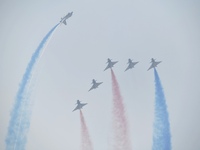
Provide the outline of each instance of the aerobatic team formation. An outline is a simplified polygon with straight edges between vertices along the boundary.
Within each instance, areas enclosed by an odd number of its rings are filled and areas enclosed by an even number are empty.
[[[108,58],[107,61],[107,66],[104,70],[104,71],[110,68],[110,69],[119,61],[110,61],[112,60]],[[130,69],[134,68],[134,66],[139,62],[133,62],[133,60],[129,59],[128,60],[128,67],[124,70],[126,71]],[[98,88],[99,85],[103,83],[104,82],[96,82],[95,78],[94,80],[93,78],[92,83],[93,85],[92,86],[89,90],[90,92],[93,88],[94,89]],[[60,23],[62,23],[66,25],[67,25],[66,20],[72,16],[73,12],[69,13],[65,16],[62,18],[61,19]],[[153,68],[157,67],[158,64],[162,62],[160,61],[154,61],[156,60],[152,58],[151,61],[152,64],[151,65],[148,70],[152,69]],[[81,108],[87,104],[88,103],[81,103],[80,100],[77,100],[77,106],[73,111],[80,109],[83,109]]]
[[[108,64],[106,68],[105,67],[104,71],[110,68],[111,69],[113,69],[111,68],[115,66],[114,65],[119,61],[110,61],[112,60],[108,58],[107,63]],[[130,69],[134,68],[134,66],[139,62],[133,62],[133,60],[129,59],[128,60],[128,67],[124,70],[126,71]],[[103,83],[104,82],[96,82],[95,78],[94,80],[93,78],[92,83],[93,84],[92,87],[88,90],[90,91],[94,89],[98,88],[99,85]],[[157,67],[158,64],[162,62],[160,61],[154,61],[156,60],[152,58],[151,61],[152,64],[151,65],[147,71],[153,68]],[[88,103],[81,103],[78,99],[77,101],[77,106],[73,111],[80,109],[83,109],[81,108],[87,104]]]
[[[29,63],[28,64],[24,74],[21,81],[10,116],[10,120],[7,133],[6,140],[5,139],[6,146],[6,150],[25,150],[26,148],[28,131],[30,127],[31,117],[30,115],[32,111],[30,106],[30,97],[32,77],[34,76],[34,69],[38,63],[37,63],[41,57],[44,50],[45,45],[56,29],[58,25],[62,24],[67,25],[66,20],[72,16],[73,12],[70,12],[59,21],[61,22],[56,25],[48,32],[39,45],[33,54]],[[152,58],[151,61],[151,65],[147,70],[154,69],[155,89],[155,117],[153,129],[153,140],[152,150],[171,150],[171,138],[169,118],[166,102],[160,79],[156,70],[157,65],[161,63],[161,61],[157,61]],[[128,121],[126,117],[125,109],[118,82],[114,73],[112,69],[118,61],[113,61],[108,58],[106,68],[103,70],[111,69],[112,85],[112,89],[113,99],[112,103],[113,107],[112,114],[112,125],[113,135],[112,150],[132,150],[131,141],[129,136]],[[84,116],[81,110],[88,103],[83,103],[79,100],[77,100],[76,106],[73,111],[80,110],[81,134],[82,143],[81,144],[81,150],[94,150],[93,145],[89,135],[89,132],[85,121]],[[92,81],[92,87],[88,91],[93,90],[99,87],[103,82],[97,82],[94,78]],[[130,59],[128,59],[128,65],[125,71],[132,69],[138,62],[134,62]]]

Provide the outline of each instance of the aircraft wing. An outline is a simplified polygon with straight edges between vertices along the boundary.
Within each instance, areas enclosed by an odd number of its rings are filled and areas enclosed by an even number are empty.
[[[77,106],[72,112],[78,109],[79,109],[79,108],[78,104]]]
[[[153,62],[147,71],[153,68],[154,68]]]
[[[87,103],[83,103],[82,105],[81,103],[81,108],[86,105],[87,105]]]
[[[130,66],[129,66],[125,69],[126,72],[129,68],[130,70]]]
[[[109,64],[104,70],[104,71],[108,69],[109,67],[110,69]]]
[[[62,22],[66,25],[67,25],[66,20],[65,20]]]
[[[114,64],[112,65],[114,65],[119,62],[117,61],[116,61],[112,63]]]
[[[94,90],[94,83],[93,85],[89,90],[90,92],[93,88]]]
[[[97,82],[97,87],[101,84],[104,82],[99,82],[98,84]]]

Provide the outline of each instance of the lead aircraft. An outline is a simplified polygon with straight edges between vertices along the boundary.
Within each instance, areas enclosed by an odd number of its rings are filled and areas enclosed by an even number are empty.
[[[111,59],[108,58],[107,61],[108,65],[107,66],[104,70],[104,71],[108,69],[113,67],[118,61],[113,61],[112,63]]]
[[[153,68],[157,67],[158,64],[162,62],[163,61],[157,61],[156,63],[155,59],[152,58],[150,63],[152,63],[148,70],[147,71]]]
[[[72,16],[73,12],[69,13],[65,16],[62,18],[61,17],[60,24],[63,23],[66,25],[67,25],[66,20]]]
[[[82,109],[83,106],[87,105],[87,103],[81,103],[78,99],[76,105],[77,103],[77,105],[75,109],[73,111],[77,110],[80,109],[78,110]]]
[[[134,62],[130,59],[128,59],[128,63],[126,64],[129,64],[125,71],[127,71],[129,69],[135,68],[133,67],[139,62]]]
[[[93,84],[91,88],[89,90],[90,92],[93,88],[94,89],[98,88],[99,85],[103,83],[104,82],[97,82],[95,81],[97,80],[93,79],[91,84]]]

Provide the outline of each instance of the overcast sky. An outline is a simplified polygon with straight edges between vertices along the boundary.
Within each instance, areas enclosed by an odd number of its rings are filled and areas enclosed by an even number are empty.
[[[72,113],[77,99],[88,103],[83,110],[93,144],[95,150],[110,150],[112,94],[110,70],[103,72],[108,57],[120,62],[114,66],[114,71],[118,80],[125,105],[130,131],[132,146],[134,150],[151,150],[154,113],[154,81],[153,70],[148,71],[150,59],[155,58],[162,62],[157,68],[164,90],[168,107],[171,129],[173,150],[200,150],[200,121],[199,117],[200,111],[199,107],[200,101],[200,34],[200,4],[198,0],[141,1],[127,0],[123,1],[117,0],[103,0],[99,1],[85,0],[61,0],[57,1],[41,0],[32,1],[26,0],[0,0],[0,73],[0,149],[5,149],[5,139],[11,111],[21,80],[31,56],[43,38],[60,20],[67,13],[73,11],[73,16],[67,20],[68,24],[59,26],[48,45],[38,67],[32,96],[34,103],[32,110],[31,126],[28,135],[27,150],[67,150],[80,150],[80,120],[78,111]],[[128,57],[139,62],[134,69],[124,72],[127,66]],[[96,90],[88,92],[93,78],[104,83]]]

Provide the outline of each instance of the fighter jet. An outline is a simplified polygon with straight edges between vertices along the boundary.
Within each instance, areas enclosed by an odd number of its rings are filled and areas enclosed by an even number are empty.
[[[62,18],[61,17],[60,24],[63,23],[66,25],[67,25],[66,20],[72,16],[73,12],[69,13],[65,16]]]
[[[128,59],[128,63],[126,64],[129,64],[125,71],[127,71],[129,69],[135,68],[133,67],[139,62],[134,62],[130,59]]]
[[[108,69],[108,68],[112,68],[118,61],[113,61],[112,63],[111,59],[108,58],[107,61],[108,65],[107,66],[104,70],[104,71]]]
[[[90,90],[98,88],[99,85],[103,83],[104,82],[97,82],[95,81],[97,80],[93,79],[91,84],[93,84],[91,88],[90,87],[89,92]]]
[[[147,71],[153,68],[157,67],[158,64],[162,62],[161,61],[157,61],[156,63],[155,59],[152,58],[150,63],[152,63],[148,70]]]
[[[83,109],[81,108],[87,104],[88,103],[81,103],[78,99],[76,105],[77,103],[77,105],[75,109],[73,111],[77,110],[80,109],[78,110]]]

